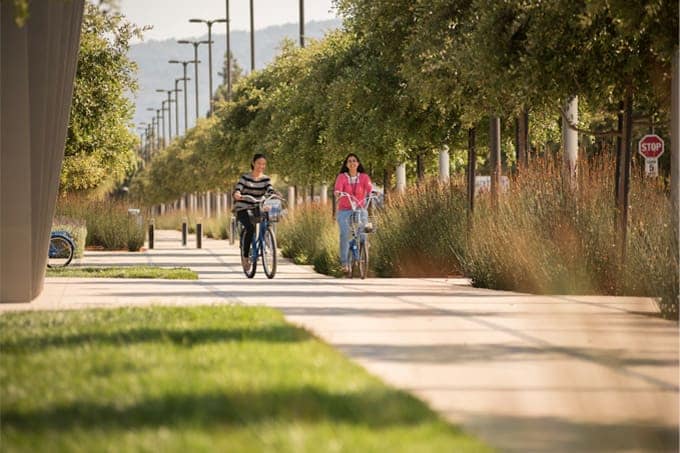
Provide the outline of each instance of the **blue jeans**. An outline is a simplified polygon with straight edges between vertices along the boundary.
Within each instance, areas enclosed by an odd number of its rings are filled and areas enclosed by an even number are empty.
[[[348,248],[351,234],[350,223],[350,219],[352,214],[352,210],[338,210],[336,214],[338,224],[340,231],[340,261],[342,266],[345,266],[349,264]],[[360,220],[360,225],[365,225],[368,220],[368,212],[365,209],[359,210]],[[360,237],[362,242],[365,237],[365,233],[361,233]]]

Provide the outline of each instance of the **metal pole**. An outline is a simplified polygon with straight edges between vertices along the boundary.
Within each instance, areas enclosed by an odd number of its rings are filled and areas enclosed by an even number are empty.
[[[197,66],[198,58],[198,48],[199,42],[193,43],[194,49],[194,56],[195,56],[194,60],[195,72],[195,98],[196,120],[199,116],[199,112],[198,89],[198,64]]]
[[[251,32],[250,39],[251,61],[251,72],[255,71],[255,53],[254,46],[255,42],[254,37],[254,0],[250,0],[250,26]]]
[[[165,116],[166,106],[165,108],[166,101],[162,101],[162,109],[161,107],[162,120],[163,146],[164,147],[166,146],[165,135],[166,128],[165,127]]]
[[[304,38],[304,0],[300,0],[299,3],[300,22],[299,27],[299,35],[300,47],[303,48],[305,47]]]
[[[176,135],[179,136],[179,106],[178,95],[179,91],[181,91],[177,86],[177,82],[178,82],[182,79],[175,79],[175,87],[173,91],[175,92],[175,98],[176,114],[175,118],[176,130]]]
[[[232,87],[231,84],[231,61],[230,38],[230,25],[229,0],[226,0],[226,40],[227,62],[227,99],[231,100]]]
[[[213,96],[212,73],[212,41],[211,32],[212,22],[208,21],[207,23],[208,27],[208,50],[209,56],[208,54],[209,60],[209,116],[212,115],[213,109]]]
[[[184,77],[183,75],[184,82],[183,80],[184,86],[184,112],[185,126],[185,130],[184,132],[186,136],[186,134],[188,127],[188,117],[187,94],[187,81],[189,80],[187,77],[187,68],[188,62],[183,62],[183,69]]]
[[[167,98],[168,106],[168,126],[169,144],[172,140],[172,138],[171,123],[172,123],[171,118],[171,108],[170,108],[172,101],[171,96],[172,90],[168,90],[167,92],[168,100]]]
[[[157,138],[158,148],[156,149],[160,149],[162,148],[161,135],[161,131],[160,127],[161,123],[160,119],[161,111],[160,109],[156,109],[156,118]]]

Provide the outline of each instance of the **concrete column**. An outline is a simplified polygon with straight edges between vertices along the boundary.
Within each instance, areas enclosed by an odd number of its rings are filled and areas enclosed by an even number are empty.
[[[296,201],[295,196],[296,198],[295,190],[294,186],[289,186],[288,189],[288,204],[287,208],[290,215],[294,214]]]
[[[161,203],[160,206],[160,215],[164,215],[166,211],[166,207],[165,203]]]
[[[223,209],[222,206],[223,197],[221,192],[217,191],[215,194],[215,212],[217,219],[221,218]]]
[[[184,213],[186,210],[186,204],[185,195],[183,195],[180,197],[179,204],[179,208],[182,213]]]
[[[49,238],[56,201],[71,103],[80,37],[84,1],[43,0],[39,2],[31,2],[29,18],[23,27],[18,27],[14,21],[14,2],[0,2],[0,259],[0,302],[29,302],[40,294],[43,287]]]
[[[568,122],[574,124],[578,124],[578,96],[572,96],[567,102],[565,106],[566,119],[562,118],[562,141],[564,152],[564,170],[571,180],[575,180],[577,172],[578,144],[578,132],[568,127]]]
[[[328,194],[327,196],[328,190],[328,186],[327,184],[323,184],[321,185],[320,194],[320,201],[322,205],[326,205],[328,201]]]
[[[439,182],[448,182],[450,176],[449,171],[450,167],[449,158],[449,149],[447,145],[444,145],[439,153]]]
[[[207,191],[204,195],[205,202],[204,203],[204,210],[206,219],[209,219],[211,216],[211,201],[212,195],[210,191]]]
[[[406,166],[403,162],[396,167],[396,190],[399,194],[405,192],[406,186]]]

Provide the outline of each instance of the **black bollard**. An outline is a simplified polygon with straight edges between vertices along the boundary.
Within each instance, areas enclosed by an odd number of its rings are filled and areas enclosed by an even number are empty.
[[[202,247],[202,224],[198,223],[197,222],[196,229],[196,247],[199,249],[203,248]]]
[[[148,231],[148,241],[149,249],[153,249],[154,247],[154,224],[153,222],[149,224]]]
[[[187,245],[187,241],[188,229],[187,222],[182,222],[182,245],[185,246]]]

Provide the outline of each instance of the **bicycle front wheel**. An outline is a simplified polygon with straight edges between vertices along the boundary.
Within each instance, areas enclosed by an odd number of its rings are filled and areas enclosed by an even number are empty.
[[[269,227],[264,231],[262,254],[262,262],[265,275],[270,279],[275,277],[277,266],[277,261],[276,240],[274,232]]]
[[[244,273],[247,278],[253,278],[256,272],[257,260],[252,258],[252,245],[248,258],[243,257],[242,253],[245,247],[244,245],[246,231],[243,229],[240,236],[240,250],[241,262]]]
[[[368,242],[363,242],[360,246],[359,268],[360,278],[365,279],[368,273]]]
[[[54,236],[50,239],[47,265],[49,268],[66,267],[71,261],[74,254],[74,247],[72,243],[65,238],[60,236]]]

